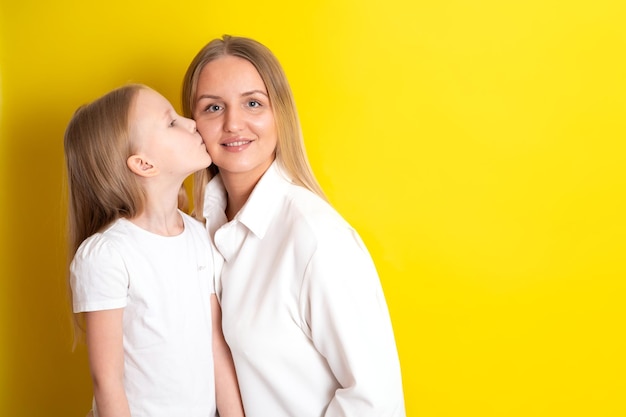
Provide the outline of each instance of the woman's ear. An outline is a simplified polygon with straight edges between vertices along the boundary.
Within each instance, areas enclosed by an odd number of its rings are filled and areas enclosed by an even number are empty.
[[[127,165],[132,172],[139,176],[148,178],[157,175],[159,171],[157,167],[152,164],[146,159],[140,155],[131,155],[127,160]]]

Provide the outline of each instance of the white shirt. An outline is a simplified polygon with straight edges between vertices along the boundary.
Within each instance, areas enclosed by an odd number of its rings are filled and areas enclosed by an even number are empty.
[[[73,294],[73,311],[78,312],[123,308],[124,383],[132,417],[215,417],[215,392],[212,347],[210,296],[214,291],[210,243],[203,225],[182,212],[185,229],[179,236],[167,237],[151,233],[124,219],[119,219],[101,233],[97,233],[85,240],[78,249],[71,266],[71,283]]]
[[[206,187],[204,212],[208,231],[224,260],[221,268],[221,278],[216,285],[222,308],[224,334],[232,352],[247,417],[337,417],[342,416],[365,417],[405,416],[405,412],[399,361],[388,311],[378,276],[370,255],[356,232],[323,200],[311,192],[288,181],[275,162],[260,180],[244,206],[231,222],[225,223],[226,194],[219,174]],[[216,262],[216,275],[221,267]]]

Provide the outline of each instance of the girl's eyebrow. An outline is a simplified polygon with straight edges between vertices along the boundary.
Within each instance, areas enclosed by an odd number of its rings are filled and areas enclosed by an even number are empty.
[[[172,119],[172,113],[170,109],[168,109],[162,113],[161,120],[168,120]]]

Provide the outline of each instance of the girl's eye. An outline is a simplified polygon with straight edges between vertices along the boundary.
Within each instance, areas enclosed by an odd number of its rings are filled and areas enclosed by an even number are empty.
[[[176,120],[177,119],[175,119],[171,121],[169,125],[169,127],[174,127]]]

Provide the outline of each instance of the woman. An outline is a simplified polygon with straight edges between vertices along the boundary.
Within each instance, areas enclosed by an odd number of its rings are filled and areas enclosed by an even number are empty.
[[[209,43],[198,53],[188,68],[183,84],[183,109],[185,116],[194,118],[214,164],[195,175],[194,200],[197,218],[204,220],[214,246],[216,263],[223,257],[223,265],[216,265],[216,273],[221,269],[221,279],[216,288],[221,303],[224,335],[231,349],[247,416],[299,417],[340,416],[405,416],[400,368],[389,314],[374,264],[359,236],[326,201],[307,160],[295,105],[287,79],[276,57],[262,44],[247,38],[225,36]]]

